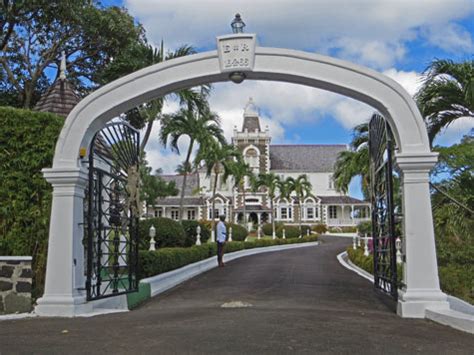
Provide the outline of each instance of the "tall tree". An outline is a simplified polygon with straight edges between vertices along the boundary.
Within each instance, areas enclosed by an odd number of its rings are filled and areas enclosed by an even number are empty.
[[[364,123],[355,127],[353,131],[353,136],[350,145],[350,150],[341,152],[338,157],[334,167],[334,172],[333,176],[336,189],[344,193],[348,192],[350,182],[355,176],[360,176],[362,181],[362,191],[365,198],[369,198],[369,179],[370,177],[368,141],[368,124]]]
[[[141,69],[156,64],[169,60],[189,55],[196,54],[194,48],[188,45],[184,45],[173,51],[165,52],[164,45],[164,41],[161,41],[160,46],[156,47],[146,43],[137,42],[127,48],[107,66],[100,76],[100,82],[104,84]],[[207,97],[211,89],[210,85],[204,85],[197,88],[184,89],[167,96],[158,98],[142,104],[130,110],[125,114],[125,118],[135,127],[139,129],[146,127],[145,133],[141,143],[141,151],[143,152],[149,140],[155,120],[159,120],[162,114],[162,110],[165,100],[169,98],[177,98],[181,107],[191,111],[205,112],[208,111]]]
[[[474,118],[474,60],[467,60],[460,63],[456,63],[451,60],[445,60],[435,59],[424,72],[424,81],[423,85],[415,96],[418,105],[425,119],[428,129],[429,138],[431,144],[436,136],[445,128],[453,122],[462,117],[469,117]]]
[[[303,200],[311,194],[312,186],[306,174],[301,174],[296,179],[288,178],[290,181],[290,185],[292,186],[292,190],[294,191],[298,201],[299,209],[299,220],[300,236],[302,236],[302,230],[303,208]]]
[[[275,224],[275,220],[276,214],[274,210],[274,201],[276,194],[277,189],[281,186],[281,179],[276,174],[269,172],[271,173],[259,174],[257,182],[257,186],[261,187],[265,187],[270,200],[270,206],[272,213],[272,238],[275,239],[276,237]]]
[[[8,79],[8,86],[0,88],[8,93],[15,93],[17,97],[16,105],[28,108],[32,107],[42,90],[46,88],[43,81],[47,80],[45,73],[50,68],[56,69],[58,77],[61,51],[65,51],[67,59],[67,67],[70,80],[73,80],[79,90],[84,92],[96,87],[98,75],[110,61],[112,57],[117,56],[123,48],[127,48],[132,43],[144,41],[144,29],[121,7],[103,7],[88,0],[68,1],[54,1],[38,0],[36,1],[3,1],[0,13],[6,15],[0,17],[0,24],[5,31],[1,39],[0,66],[4,76]]]
[[[228,169],[224,171],[223,179],[225,183],[231,175],[233,179],[233,187],[238,190],[242,191],[242,195],[243,203],[242,202],[243,210],[243,216],[244,227],[247,228],[246,209],[246,188],[245,184],[246,178],[250,178],[253,174],[252,170],[248,164],[240,157],[235,161],[228,164]]]
[[[212,202],[211,225],[213,240],[214,242],[215,230],[215,220],[214,216],[216,191],[217,190],[218,178],[220,174],[230,174],[230,164],[237,159],[241,159],[241,153],[234,146],[227,144],[222,144],[217,140],[211,137],[207,141],[202,143],[195,159],[195,164],[198,165],[203,162],[206,169],[207,176],[211,179],[212,194]],[[213,177],[215,181],[212,181]]]
[[[182,108],[175,114],[162,116],[162,125],[160,135],[160,141],[166,147],[169,140],[170,148],[179,154],[179,148],[178,144],[180,139],[184,136],[189,137],[189,144],[185,160],[183,164],[186,167],[190,165],[191,156],[195,143],[201,145],[209,141],[211,137],[216,139],[220,142],[226,142],[220,125],[220,119],[217,114],[213,113],[207,108],[200,113],[195,110]],[[182,221],[184,197],[188,172],[186,169],[183,173],[183,181],[181,191],[179,215],[179,219]]]

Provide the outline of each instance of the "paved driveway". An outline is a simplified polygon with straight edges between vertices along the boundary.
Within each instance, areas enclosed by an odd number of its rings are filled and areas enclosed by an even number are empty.
[[[62,353],[134,353],[179,354],[198,353],[205,354],[224,353],[247,354],[255,353],[282,354],[286,353],[389,354],[427,353],[432,354],[474,354],[474,336],[425,320],[401,319],[374,294],[370,283],[339,265],[335,257],[351,240],[328,236],[320,246],[251,256],[231,262],[225,268],[211,270],[148,302],[135,311],[89,318],[65,319],[30,319],[0,322],[0,353]],[[221,308],[222,304],[236,301],[253,306],[244,308]]]

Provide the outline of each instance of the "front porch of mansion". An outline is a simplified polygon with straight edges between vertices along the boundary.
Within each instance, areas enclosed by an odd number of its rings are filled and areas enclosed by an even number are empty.
[[[212,198],[200,197],[185,197],[183,207],[183,220],[205,220],[218,219],[220,215],[226,215],[228,221],[241,224],[246,220],[248,229],[254,229],[259,225],[272,222],[272,217],[277,222],[282,222],[286,224],[299,224],[300,218],[302,223],[307,225],[324,224],[330,227],[356,226],[360,222],[370,220],[370,203],[347,196],[319,196],[306,198],[300,206],[296,199],[275,199],[273,209],[259,204],[248,203],[245,207],[234,204],[231,197],[219,195],[216,199],[213,212],[212,205]],[[162,199],[157,205],[148,207],[147,217],[164,217],[179,220],[180,197]],[[244,219],[244,212],[247,217]]]

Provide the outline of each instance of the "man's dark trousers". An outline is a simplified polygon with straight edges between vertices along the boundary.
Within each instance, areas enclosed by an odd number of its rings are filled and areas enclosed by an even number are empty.
[[[224,246],[224,243],[218,242],[217,243],[217,253],[218,263],[219,265],[223,265]]]

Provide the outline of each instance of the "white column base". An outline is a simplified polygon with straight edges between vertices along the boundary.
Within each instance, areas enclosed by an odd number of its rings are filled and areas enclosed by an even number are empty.
[[[93,304],[90,302],[86,302],[86,296],[77,296],[73,297],[69,295],[67,296],[48,296],[46,295],[39,299],[38,300],[38,304],[35,308],[35,313],[41,316],[58,317],[73,317],[93,312]]]
[[[425,318],[427,309],[438,310],[449,310],[449,304],[447,300],[447,295],[439,290],[421,289],[411,290],[407,291],[399,290],[399,298],[397,306],[397,314],[403,318]]]

